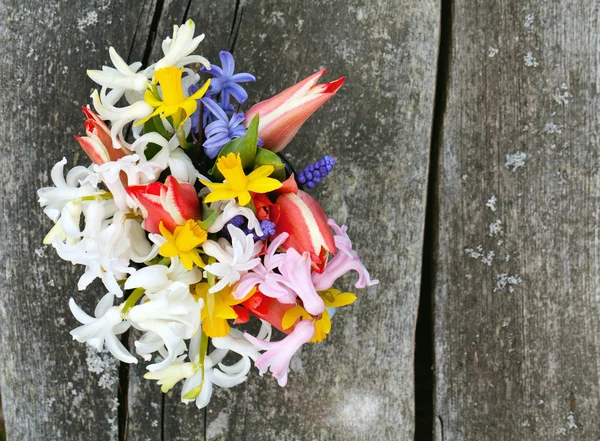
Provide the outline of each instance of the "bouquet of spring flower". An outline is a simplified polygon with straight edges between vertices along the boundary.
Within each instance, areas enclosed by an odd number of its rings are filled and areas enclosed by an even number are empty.
[[[164,393],[183,380],[181,396],[183,402],[195,401],[199,408],[208,405],[214,385],[230,388],[245,381],[253,361],[262,375],[269,369],[282,387],[286,385],[291,356],[305,343],[322,341],[330,331],[334,311],[355,301],[356,295],[332,287],[338,278],[351,270],[358,273],[357,289],[375,284],[353,249],[345,227],[328,218],[317,201],[301,188],[311,189],[332,171],[335,159],[325,156],[295,175],[278,154],[289,143],[305,120],[341,87],[344,79],[317,85],[323,69],[268,100],[256,104],[244,113],[239,108],[249,96],[240,84],[256,80],[250,73],[234,73],[235,62],[229,52],[220,52],[221,66],[210,64],[204,57],[192,54],[205,36],[194,37],[195,24],[190,20],[162,42],[163,58],[142,70],[139,62],[128,65],[111,47],[109,51],[113,66],[87,72],[90,78],[101,86],[91,94],[95,111],[84,106],[86,135],[75,137],[92,162],[89,167],[75,166],[64,177],[65,158],[55,164],[50,175],[55,186],[38,189],[39,202],[55,225],[43,240],[54,247],[60,258],[86,267],[77,285],[82,291],[98,277],[109,292],[98,301],[93,316],[83,311],[71,297],[68,305],[81,326],[71,331],[73,338],[100,351],[107,350],[124,363],[137,363],[134,352],[149,363],[145,378],[158,381]],[[262,322],[257,335],[251,335],[233,327],[253,319]],[[120,339],[129,328],[134,328],[135,346],[128,349]],[[240,359],[230,366],[222,361],[230,351]],[[282,338],[272,342],[273,326]]]

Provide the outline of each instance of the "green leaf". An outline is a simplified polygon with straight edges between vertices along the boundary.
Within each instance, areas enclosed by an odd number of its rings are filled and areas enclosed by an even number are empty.
[[[274,172],[270,176],[270,177],[283,181],[286,179],[285,166],[282,162],[280,157],[272,151],[262,148],[258,148],[257,153],[255,158],[254,169],[264,165],[269,165],[274,167]]]
[[[257,152],[258,132],[259,118],[257,113],[246,130],[246,134],[242,137],[234,139],[227,144],[223,148],[219,153],[217,158],[228,155],[229,153],[240,154],[243,168],[245,169],[253,166]],[[223,180],[223,176],[218,169],[215,160],[215,164],[209,173],[218,180]]]
[[[201,226],[203,230],[207,231],[212,225],[216,219],[218,215],[217,210],[211,208],[203,202],[202,205],[202,220],[196,222]]]
[[[269,150],[262,148],[258,148],[257,153],[255,159],[255,168],[264,165],[271,165],[275,167],[275,169],[283,168],[284,166],[279,156],[273,152]]]

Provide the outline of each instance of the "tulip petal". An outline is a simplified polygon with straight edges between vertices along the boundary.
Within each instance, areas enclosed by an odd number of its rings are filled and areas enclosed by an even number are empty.
[[[193,185],[186,183],[180,183],[172,176],[168,176],[166,180],[166,187],[167,187],[165,208],[167,209],[175,221],[180,225],[191,219],[198,220],[201,216],[199,199]]]
[[[280,209],[280,216],[276,226],[276,234],[286,232],[290,235],[283,245],[284,249],[293,248],[302,253],[309,252],[317,272],[321,272],[325,266],[328,251],[334,253],[336,249],[332,232],[327,223],[327,217],[317,201],[303,191],[296,193],[286,193],[279,196],[276,202]]]

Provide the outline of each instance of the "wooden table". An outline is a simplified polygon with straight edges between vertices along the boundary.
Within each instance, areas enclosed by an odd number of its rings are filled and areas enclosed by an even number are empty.
[[[217,440],[418,440],[457,441],[600,440],[600,6],[596,0],[345,0],[221,0],[212,2],[193,0],[102,0],[61,2],[4,0],[0,6],[0,116],[2,211],[0,257],[2,272],[0,303],[0,381],[8,440],[125,440],[134,441]],[[159,59],[159,42],[188,17],[207,35],[200,52],[216,62],[219,49],[233,50],[239,69],[257,74],[257,82],[248,86],[251,102],[266,98],[325,66],[329,80],[347,75],[343,90],[305,125],[285,153],[294,164],[303,165],[326,153],[337,157],[336,172],[316,194],[331,217],[347,224],[367,267],[382,283],[362,293],[356,304],[335,316],[332,335],[322,344],[305,347],[292,365],[291,381],[283,391],[271,377],[255,375],[236,389],[218,391],[206,411],[178,403],[179,389],[163,396],[156,385],[142,379],[144,366],[121,366],[71,340],[68,331],[78,325],[66,306],[71,295],[89,310],[103,292],[99,285],[86,294],[76,291],[80,269],[60,260],[40,242],[51,225],[37,204],[36,189],[49,183],[49,168],[65,154],[70,163],[84,160],[72,135],[83,132],[80,106],[88,103],[93,84],[84,71],[107,63],[110,44],[131,61]]]

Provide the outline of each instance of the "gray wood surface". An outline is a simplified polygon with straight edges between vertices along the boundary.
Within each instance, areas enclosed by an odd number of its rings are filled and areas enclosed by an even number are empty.
[[[3,241],[0,250],[4,273],[0,297],[1,387],[9,440],[60,440],[333,439],[411,439],[414,428],[413,364],[414,334],[419,291],[424,211],[438,43],[439,7],[437,1],[319,1],[308,4],[291,1],[228,1],[211,8],[199,1],[79,2],[59,3],[5,1],[0,8],[0,44],[5,54],[0,62],[0,78],[6,92],[0,106],[2,166],[16,173],[2,173]],[[253,373],[248,383],[229,391],[218,391],[206,412],[178,403],[179,388],[163,397],[156,385],[142,379],[143,365],[128,369],[128,382],[118,384],[118,365],[99,362],[67,333],[77,325],[67,309],[67,299],[73,295],[88,311],[103,292],[100,286],[85,295],[75,289],[80,270],[61,261],[40,243],[50,224],[37,205],[35,189],[48,184],[50,167],[65,154],[71,163],[84,159],[72,137],[83,129],[79,106],[86,104],[93,85],[85,76],[85,69],[107,63],[109,44],[133,61],[147,55],[156,60],[159,42],[187,15],[207,34],[203,53],[216,62],[219,49],[233,49],[239,68],[255,73],[259,81],[249,87],[251,100],[264,99],[323,67],[328,67],[327,82],[345,74],[348,79],[341,92],[310,120],[285,153],[300,167],[327,153],[339,158],[335,173],[317,194],[327,212],[340,223],[347,223],[363,260],[380,285],[362,293],[358,302],[335,317],[333,331],[327,342],[307,347],[294,362],[289,385],[282,391],[273,379]],[[119,438],[116,430],[119,412],[126,429]],[[89,371],[88,363],[104,367],[100,375]],[[351,279],[341,287],[351,289]]]
[[[178,403],[179,387],[165,397],[161,432],[151,425],[135,423],[135,416],[147,411],[148,400],[157,403],[155,386],[138,381],[143,372],[137,366],[130,371],[129,416],[129,438],[134,440],[341,439],[412,439],[414,427],[413,367],[414,333],[419,290],[425,190],[433,106],[439,8],[435,2],[387,1],[376,3],[319,1],[307,9],[306,4],[290,1],[252,1],[223,3],[217,11],[209,10],[200,2],[166,2],[161,12],[153,54],[157,53],[156,45],[178,17],[194,18],[200,31],[207,33],[202,52],[216,63],[219,49],[233,50],[238,70],[255,73],[258,82],[247,86],[252,103],[269,97],[323,67],[328,67],[327,82],[346,74],[347,81],[339,95],[331,100],[305,126],[284,153],[299,168],[328,153],[339,159],[335,173],[317,195],[329,215],[346,224],[366,265],[382,284],[363,293],[358,303],[335,317],[334,330],[326,343],[306,347],[293,363],[289,385],[283,391],[271,377],[252,374],[248,382],[230,390],[218,390],[205,413]],[[349,279],[343,288],[352,289]],[[149,415],[158,415],[156,408]]]
[[[49,172],[53,164],[66,155],[70,165],[84,158],[73,135],[82,133],[84,118],[79,107],[88,103],[92,85],[84,73],[87,68],[108,62],[108,47],[112,45],[127,57],[141,8],[126,1],[114,0],[109,2],[72,1],[68,3],[5,1],[0,6],[0,80],[3,90],[0,102],[1,196],[2,211],[0,256],[3,276],[0,281],[0,381],[3,398],[2,402],[9,440],[117,440],[118,365],[105,355],[99,357],[71,338],[69,331],[78,325],[67,308],[68,297],[74,296],[83,308],[90,310],[104,291],[100,286],[83,293],[77,291],[77,281],[82,270],[58,259],[53,250],[42,245],[42,240],[52,223],[38,207],[36,189],[49,184]]]
[[[333,318],[332,333],[325,343],[303,347],[302,354],[294,361],[288,386],[282,391],[272,378],[255,376],[239,388],[218,393],[208,410],[207,440],[292,440],[413,439],[414,425],[413,366],[415,324],[419,291],[426,186],[438,45],[439,7],[438,1],[315,1],[310,3],[282,0],[245,2],[235,52],[237,63],[257,75],[257,82],[250,87],[250,97],[266,98],[323,67],[327,67],[326,82],[347,75],[345,86],[301,130],[285,152],[295,166],[301,168],[327,153],[338,159],[335,172],[316,194],[330,217],[348,225],[355,247],[380,285],[359,294],[359,301]],[[349,278],[341,287],[353,290]]]
[[[599,4],[595,1],[570,0],[561,2],[460,0],[453,2],[448,81],[439,157],[437,269],[435,296],[436,431],[437,441],[558,440],[600,440],[600,292],[598,263],[600,204],[598,136],[600,125]],[[485,205],[494,196],[497,202]]]

